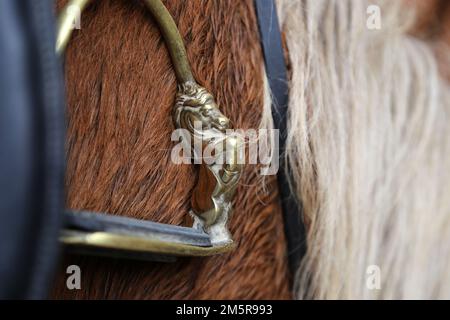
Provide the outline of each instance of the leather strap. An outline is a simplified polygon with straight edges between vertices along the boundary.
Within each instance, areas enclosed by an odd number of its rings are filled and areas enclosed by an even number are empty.
[[[54,52],[55,34],[53,11],[53,0],[29,1],[1,0],[0,6],[0,187],[0,299],[41,299],[46,297],[53,278],[59,251],[58,237],[61,226],[64,197],[64,110],[62,72],[60,64]]]
[[[299,213],[301,210],[301,203],[297,201],[289,186],[288,178],[289,167],[286,167],[286,163],[283,159],[286,151],[287,125],[288,99],[288,81],[280,28],[275,4],[274,0],[255,0],[255,5],[260,34],[260,38],[265,61],[266,72],[272,96],[272,113],[275,128],[279,129],[280,137],[279,145],[280,163],[280,167],[277,176],[280,196],[283,213],[285,233],[287,241],[289,265],[292,272],[296,272],[300,262],[306,251],[306,245],[305,228],[302,217]]]

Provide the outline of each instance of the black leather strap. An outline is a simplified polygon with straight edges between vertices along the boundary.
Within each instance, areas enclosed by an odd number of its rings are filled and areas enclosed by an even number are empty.
[[[136,219],[108,214],[83,211],[65,211],[64,216],[66,230],[77,233],[90,232],[108,232],[123,235],[154,237],[164,237],[174,242],[189,244],[199,246],[211,246],[210,240],[208,235],[200,231],[189,228]],[[72,253],[117,258],[149,261],[166,262],[174,262],[178,259],[174,256],[131,250],[125,250],[102,247],[78,245],[66,246],[65,251]]]
[[[52,6],[53,2],[49,0],[31,1],[1,0],[0,5],[0,179],[0,299],[45,298],[51,281],[58,254],[58,237],[61,225],[63,205],[64,153],[64,120],[63,87],[61,67],[54,52],[55,30]]]
[[[98,232],[105,232],[118,235],[156,239],[173,243],[177,243],[199,247],[211,247],[212,245],[208,234],[194,228],[158,223],[151,221],[142,220],[121,216],[117,216],[109,214],[84,211],[68,211],[64,212],[65,228],[64,232],[68,235],[82,236],[86,234]],[[165,262],[172,262],[176,261],[176,257],[171,255],[135,250],[115,249],[115,248],[96,246],[89,246],[81,244],[71,244],[70,246],[66,246],[66,250],[70,252],[90,255],[139,260]]]
[[[211,246],[210,238],[207,234],[198,230],[189,227],[185,227],[168,224],[164,224],[151,221],[135,219],[123,216],[118,216],[109,214],[83,211],[66,211],[64,217],[66,226],[69,230],[73,230],[93,232],[110,232],[125,235],[135,235],[150,236],[155,235],[170,236],[172,242],[182,243],[196,246],[207,247]]]
[[[300,262],[306,251],[305,229],[302,218],[299,214],[302,205],[296,199],[289,186],[287,175],[289,171],[284,160],[284,156],[286,149],[287,127],[288,95],[288,80],[279,24],[276,8],[274,0],[255,0],[255,5],[260,34],[260,38],[264,56],[266,71],[273,99],[272,112],[275,128],[280,130],[279,150],[280,154],[280,168],[278,172],[278,183],[284,219],[285,232],[287,240],[289,264],[292,272],[297,270]]]

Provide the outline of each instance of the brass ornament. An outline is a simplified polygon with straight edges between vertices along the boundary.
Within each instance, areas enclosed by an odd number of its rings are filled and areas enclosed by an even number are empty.
[[[149,252],[155,252],[163,254],[200,256],[211,255],[228,251],[234,247],[233,241],[227,225],[232,213],[232,201],[243,169],[240,156],[241,148],[243,144],[240,137],[234,134],[228,134],[227,130],[233,129],[229,119],[222,114],[214,100],[214,96],[204,88],[197,84],[192,74],[183,42],[177,27],[170,14],[160,0],[143,0],[157,23],[166,43],[171,58],[178,83],[178,90],[174,110],[174,121],[177,128],[186,130],[188,137],[201,140],[201,155],[196,155],[204,160],[203,155],[205,150],[215,149],[221,145],[226,152],[213,154],[212,161],[204,161],[199,165],[199,179],[192,196],[192,208],[190,213],[194,219],[193,229],[204,231],[209,235],[212,247],[204,247],[174,242],[169,234],[156,234],[151,236],[133,235],[123,235],[112,232],[75,232],[66,229],[61,236],[61,241],[70,245],[77,245]],[[63,54],[72,33],[77,10],[67,10],[74,5],[81,13],[91,0],[70,0],[59,17],[56,50],[57,54]],[[191,144],[185,146],[196,152]],[[199,128],[195,127],[198,122]]]
[[[191,148],[192,154],[201,160],[199,182],[193,192],[191,215],[194,219],[194,228],[201,229],[210,234],[212,245],[223,245],[233,242],[227,226],[232,212],[232,202],[243,167],[240,160],[240,149],[243,145],[239,136],[230,134],[232,127],[229,119],[221,113],[212,95],[204,88],[193,82],[188,82],[179,86],[175,107],[174,119],[177,127],[188,130],[187,148]],[[201,146],[200,155],[194,148],[195,140],[201,140]],[[217,153],[212,152],[208,162],[204,158],[204,152],[207,148]]]

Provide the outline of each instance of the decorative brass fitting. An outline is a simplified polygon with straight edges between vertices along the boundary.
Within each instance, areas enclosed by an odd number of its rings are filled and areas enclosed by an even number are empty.
[[[206,89],[193,82],[187,82],[180,85],[176,101],[174,118],[177,127],[188,130],[190,137],[185,140],[189,145],[185,146],[191,149],[194,156],[201,159],[199,175],[199,181],[193,192],[191,213],[194,218],[194,227],[202,229],[210,235],[213,245],[221,245],[232,242],[231,236],[228,230],[227,224],[232,211],[232,201],[242,170],[240,162],[239,153],[242,143],[238,135],[231,135],[227,130],[232,129],[229,119],[221,113],[212,96]],[[197,154],[194,145],[196,139],[201,141],[201,154]],[[204,154],[206,150],[210,151],[206,158]]]
[[[178,82],[178,91],[174,111],[174,118],[177,128],[186,129],[191,139],[201,139],[201,154],[196,156],[201,157],[203,161],[199,169],[199,180],[193,191],[191,215],[194,219],[194,229],[200,229],[209,235],[213,249],[210,253],[223,252],[217,248],[233,248],[232,239],[227,226],[232,210],[232,202],[242,170],[239,157],[242,142],[238,135],[227,135],[227,130],[232,128],[229,119],[222,114],[215,102],[213,95],[204,88],[197,84],[192,74],[183,42],[176,25],[168,11],[160,0],[144,0],[156,21],[165,40],[174,67]],[[58,30],[56,46],[56,52],[61,55],[65,49],[72,32],[72,27],[77,10],[66,10],[72,6],[78,7],[80,14],[90,1],[88,0],[71,0],[63,10],[58,22]],[[104,242],[95,241],[96,237],[90,235],[89,242],[85,242],[87,238],[76,237],[66,238],[67,243],[76,243],[105,246]],[[141,245],[142,239],[133,239],[134,243],[150,252],[154,245],[147,243]],[[204,150],[216,150],[211,155],[212,159],[203,159]],[[166,253],[178,253],[171,249],[166,249]],[[208,252],[206,248],[202,248],[201,255]],[[196,252],[196,248],[191,248],[188,252]],[[187,147],[195,151],[192,144]],[[216,151],[218,145],[222,151]]]

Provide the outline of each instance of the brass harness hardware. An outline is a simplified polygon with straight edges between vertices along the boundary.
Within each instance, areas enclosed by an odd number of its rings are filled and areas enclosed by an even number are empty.
[[[209,235],[211,246],[198,246],[171,241],[171,236],[144,236],[125,235],[112,232],[75,232],[67,230],[61,235],[61,240],[67,244],[152,252],[164,254],[202,256],[225,252],[234,247],[233,242],[227,226],[232,210],[232,201],[242,170],[242,165],[239,160],[239,151],[243,143],[238,135],[228,135],[227,130],[232,129],[229,119],[222,114],[215,102],[213,95],[195,81],[188,61],[184,45],[176,25],[168,11],[160,0],[144,0],[156,21],[167,45],[178,81],[178,90],[174,110],[174,121],[177,128],[185,129],[190,139],[185,142],[190,144],[185,146],[195,152],[192,143],[196,138],[201,140],[202,152],[207,148],[211,149],[219,145],[226,146],[227,161],[214,161],[200,164],[199,181],[193,192],[191,214],[194,219],[193,229],[201,232],[205,232]],[[76,10],[67,10],[71,6],[75,6],[81,13],[90,0],[71,0],[66,6],[59,18],[56,49],[57,54],[62,54],[71,36],[73,23],[76,18]]]

